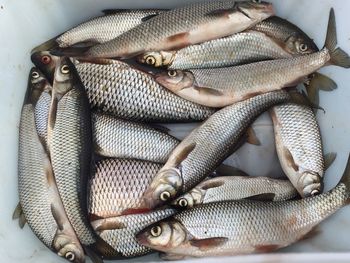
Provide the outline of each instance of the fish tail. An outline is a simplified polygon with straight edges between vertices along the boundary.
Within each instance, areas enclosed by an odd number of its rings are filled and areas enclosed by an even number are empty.
[[[346,167],[342,177],[339,184],[344,184],[346,187],[348,195],[348,202],[350,205],[350,157],[349,155]]]
[[[53,50],[59,47],[59,45],[57,41],[56,40],[57,37],[55,37],[41,44],[33,49],[32,48],[31,54],[33,54],[37,52],[44,51],[48,51]]]
[[[331,57],[330,62],[330,64],[345,68],[350,68],[350,58],[348,54],[340,48],[337,48],[337,40],[336,23],[334,9],[332,8],[330,12],[328,27],[327,31],[327,35],[325,43],[325,49],[326,47],[329,51]]]
[[[305,84],[306,89],[308,94],[308,96],[311,102],[316,105],[319,105],[319,92],[320,90],[325,91],[332,91],[336,89],[337,89],[337,83],[336,83],[330,78],[322,74],[318,73],[314,73],[311,78],[309,83]]]

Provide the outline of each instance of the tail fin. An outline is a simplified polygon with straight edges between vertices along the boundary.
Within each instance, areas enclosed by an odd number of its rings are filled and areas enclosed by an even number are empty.
[[[350,58],[348,54],[340,48],[337,48],[337,40],[336,23],[334,9],[332,8],[330,12],[329,20],[326,39],[325,46],[329,51],[331,57],[330,64],[338,66],[345,68],[350,68]]]
[[[350,155],[347,162],[347,165],[343,174],[343,176],[340,181],[340,183],[342,183],[346,185],[349,195],[349,199],[350,197]]]
[[[337,89],[337,85],[333,80],[326,76],[322,74],[318,73],[314,73],[309,83],[305,85],[308,95],[309,98],[312,103],[316,105],[319,105],[319,90],[326,91],[332,91],[336,89]]]

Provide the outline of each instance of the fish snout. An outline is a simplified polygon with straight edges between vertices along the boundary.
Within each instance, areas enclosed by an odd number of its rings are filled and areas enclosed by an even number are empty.
[[[303,197],[310,197],[318,195],[322,193],[323,189],[322,179],[320,175],[318,173],[310,171],[305,171],[302,175],[299,181],[299,183],[302,187],[303,191]]]

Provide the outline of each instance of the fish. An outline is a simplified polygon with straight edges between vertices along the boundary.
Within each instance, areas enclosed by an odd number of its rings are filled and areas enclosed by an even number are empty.
[[[179,140],[172,136],[161,130],[163,128],[120,119],[104,114],[95,111],[92,115],[92,127],[94,151],[101,156],[107,157],[136,159],[148,161],[152,162],[165,163],[171,153],[179,143]]]
[[[314,110],[308,105],[292,102],[276,106],[270,110],[270,114],[273,121],[276,147],[277,153],[283,170],[289,179],[302,197],[308,197],[320,194],[323,190],[323,180],[325,169],[325,162],[323,154],[323,147],[320,130]],[[292,95],[298,99],[303,96],[296,92]]]
[[[92,140],[92,131],[90,108],[84,88],[77,76],[74,67],[66,57],[62,57],[56,66],[53,88],[53,96],[51,108],[52,112],[49,113],[49,125],[52,129],[52,136],[49,136],[49,147],[51,155],[52,166],[60,196],[69,220],[86,252],[89,256],[98,258],[98,253],[105,250],[110,251],[114,250],[95,234],[87,218],[87,202],[86,195],[88,179],[91,170]]]
[[[224,256],[255,253],[267,253],[290,245],[306,237],[320,223],[343,207],[349,204],[350,190],[350,157],[346,169],[339,184],[331,191],[318,196],[299,200],[272,202],[267,202],[248,200],[226,201],[199,205],[191,209],[185,210],[173,216],[152,225],[138,233],[136,238],[140,244],[156,250],[172,254],[197,257],[212,256]]]
[[[157,84],[149,74],[138,70],[125,63],[115,60],[104,60],[99,64],[88,62],[75,62],[75,66],[87,93],[92,109],[115,116],[115,117],[132,121],[161,123],[178,122],[192,122],[203,121],[213,114],[217,109],[214,108],[204,107],[181,98]]]
[[[163,10],[151,9],[129,10],[125,9],[108,9],[103,11],[104,15],[93,18],[74,27],[54,38],[44,43],[33,49],[32,53],[60,48],[67,48],[78,44],[88,46],[106,42],[115,38],[125,32],[147,20],[157,16],[160,12],[164,12]]]
[[[153,251],[147,247],[140,245],[136,240],[135,235],[144,228],[158,221],[173,215],[176,213],[176,209],[166,208],[162,209],[140,214],[128,215],[115,217],[93,221],[92,224],[95,230],[100,236],[103,239],[119,253],[126,258],[131,258],[146,255]],[[113,257],[113,255],[104,254],[103,256],[108,259]]]
[[[228,36],[246,29],[275,14],[271,3],[252,1],[231,1],[216,1],[197,3],[191,4],[162,13],[144,22],[124,33],[114,39],[104,43],[93,46],[87,51],[82,54],[83,57],[94,58],[129,58],[145,52],[176,49],[218,38]]]
[[[214,114],[201,125],[192,131],[176,148],[170,156],[167,162],[158,173],[144,194],[145,201],[150,208],[153,208],[171,201],[180,195],[189,191],[211,174],[215,169],[220,164],[241,145],[241,139],[247,129],[258,116],[273,106],[280,103],[286,102],[290,99],[289,94],[284,91],[279,91],[260,95],[230,106],[223,109]]]
[[[177,69],[180,70],[192,69],[215,68],[242,65],[265,60],[281,58],[292,58],[291,54],[284,50],[282,46],[278,44],[271,38],[262,33],[249,30],[250,31],[235,34],[231,36],[213,40],[196,45],[194,45],[175,51],[166,51],[148,52],[137,57],[138,62],[156,67],[166,67],[171,70]]]
[[[228,177],[220,177],[214,178],[204,181],[187,193],[173,201],[172,205],[177,208],[188,209],[201,204],[230,200],[238,200],[247,198],[260,200],[261,199],[273,201],[281,201],[290,200],[297,197],[298,193],[289,180],[281,180],[264,177],[254,177],[233,175]]]
[[[144,212],[149,212],[148,208],[145,204],[143,198],[142,199],[144,192],[163,165],[159,163],[138,160],[126,159],[114,159],[105,159],[95,163],[94,174],[90,179],[88,185],[88,196],[89,200],[88,205],[89,216],[92,220],[95,219],[114,217],[129,214],[134,214]]]
[[[35,234],[47,247],[60,256],[72,262],[80,263],[85,262],[85,256],[84,251],[67,217],[60,198],[53,173],[52,166],[48,155],[37,133],[35,117],[35,104],[41,91],[43,93],[43,79],[41,73],[36,68],[32,68],[30,73],[28,89],[21,114],[19,141],[18,178],[18,189],[21,209],[26,221]]]
[[[290,58],[259,62],[238,66],[222,68],[208,69],[195,69],[187,71],[171,70],[161,73],[155,77],[156,81],[161,85],[183,98],[202,105],[212,107],[224,107],[251,97],[260,94],[277,90],[288,87],[292,87],[306,80],[308,76],[324,66],[331,65],[339,66],[345,68],[350,68],[350,58],[343,50],[337,47],[336,25],[335,18],[334,9],[331,8],[325,46],[321,51],[307,55]]]

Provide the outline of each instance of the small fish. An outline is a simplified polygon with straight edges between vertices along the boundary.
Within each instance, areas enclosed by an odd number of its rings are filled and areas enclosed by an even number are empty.
[[[282,91],[260,95],[225,108],[214,114],[200,126],[191,132],[176,148],[170,156],[167,162],[155,177],[144,195],[145,202],[152,208],[173,200],[176,197],[192,189],[211,174],[230,154],[240,146],[242,137],[247,129],[256,118],[265,111],[274,105],[288,101],[290,97],[287,92]]]
[[[84,251],[68,219],[59,195],[54,176],[50,160],[38,135],[35,120],[35,104],[40,96],[40,91],[44,92],[45,81],[40,71],[33,67],[30,73],[29,83],[27,93],[21,115],[19,140],[18,179],[18,183],[21,212],[24,216],[30,227],[39,239],[49,248],[60,256],[72,262],[80,263],[85,262],[85,256]]]
[[[49,136],[49,147],[51,155],[52,165],[58,189],[67,215],[80,241],[88,255],[94,254],[106,250],[114,250],[95,234],[87,218],[87,203],[86,192],[88,180],[91,169],[91,161],[92,145],[90,108],[84,88],[77,77],[74,67],[70,62],[68,58],[63,57],[58,63],[56,68],[53,89],[53,98],[51,108],[52,112],[49,115],[49,125],[52,129],[52,136]]]
[[[320,223],[341,208],[349,204],[350,192],[350,157],[346,169],[339,184],[331,191],[315,197],[292,201],[266,202],[246,200],[236,201],[227,201],[200,205],[182,212],[150,226],[135,236],[140,244],[156,250],[172,254],[197,257],[212,256],[224,256],[255,253],[266,253],[285,247],[302,239]]]
[[[94,46],[82,55],[92,58],[127,58],[138,55],[145,52],[163,50],[172,50],[218,38],[228,36],[246,29],[273,15],[274,11],[272,5],[266,2],[250,1],[212,1],[208,2],[191,4],[162,13],[122,34],[118,37],[105,43]]]
[[[128,10],[118,9],[112,10],[103,10],[104,16],[100,16],[84,22],[56,37],[44,43],[33,49],[32,53],[40,51],[45,51],[60,47],[61,48],[65,48],[73,46],[77,44],[92,45],[106,42],[115,38],[134,27],[158,15],[162,10],[151,9],[139,10]]]
[[[264,199],[262,200],[279,201],[289,200],[299,196],[293,185],[287,180],[279,180],[266,177],[254,177],[233,175],[228,177],[218,177],[204,181],[184,195],[176,199],[172,204],[177,208],[191,208],[198,205],[208,203],[231,200],[238,200],[247,198],[257,200]]]
[[[158,221],[173,215],[177,212],[173,209],[167,208],[165,209],[157,210],[146,213],[131,215],[121,216],[93,221],[92,225],[101,238],[106,241],[109,245],[113,247],[116,252],[126,258],[143,256],[153,251],[147,247],[140,245],[135,238],[136,234],[146,227]],[[103,254],[102,256],[107,259],[114,259],[114,254]]]
[[[241,65],[270,59],[285,58],[289,58],[293,56],[284,50],[283,47],[278,44],[272,39],[261,32],[248,31],[246,32],[238,33],[228,37],[213,40],[196,45],[194,45],[175,51],[169,51],[149,52],[137,57],[138,62],[156,67],[166,67],[169,69],[179,69],[177,70],[194,69],[215,68]]]
[[[95,152],[101,156],[117,158],[129,158],[161,163],[165,163],[171,153],[179,143],[177,139],[160,130],[158,127],[154,128],[148,125],[115,118],[115,117],[99,113],[92,113],[93,135],[93,141]]]
[[[306,80],[308,76],[322,67],[329,65],[334,65],[346,68],[350,68],[350,58],[343,50],[337,47],[337,43],[336,28],[334,10],[331,8],[327,36],[325,46],[321,51],[312,54],[291,58],[260,62],[239,66],[223,68],[209,69],[196,69],[188,71],[170,70],[171,71],[161,73],[155,77],[157,82],[181,97],[191,101],[205,106],[214,107],[223,107],[246,99],[256,95],[281,89],[287,87],[291,87]]]
[[[103,60],[100,64],[96,64],[87,62],[75,62],[77,71],[85,87],[92,108],[119,118],[133,121],[146,122],[194,122],[204,120],[214,113],[216,109],[201,106],[179,97],[165,89],[154,81],[151,75],[138,70],[125,63],[115,60]]]

